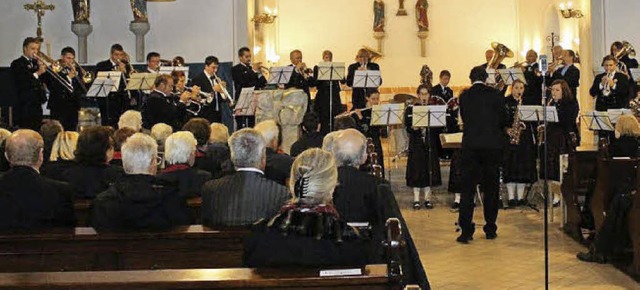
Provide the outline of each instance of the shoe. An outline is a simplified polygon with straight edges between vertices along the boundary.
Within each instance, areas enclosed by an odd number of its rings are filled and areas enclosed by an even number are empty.
[[[526,200],[522,199],[517,201],[517,206],[526,206],[528,204]]]
[[[434,208],[433,204],[429,201],[425,201],[424,204],[425,208],[428,209],[432,209]]]
[[[458,210],[460,206],[460,203],[458,202],[454,202],[451,207],[451,209],[456,210]]]
[[[508,208],[515,208],[518,204],[516,200],[515,199],[511,199],[509,200],[508,201]]]
[[[556,200],[558,201],[553,201],[553,204],[552,204],[554,208],[556,208],[560,206],[560,200]]]
[[[462,234],[455,240],[458,242],[463,244],[467,244],[474,239],[472,238],[474,237]]]
[[[491,240],[496,239],[498,235],[496,234],[498,233],[486,233],[485,236],[486,234],[486,239]]]
[[[579,260],[586,262],[594,262],[602,264],[606,263],[606,259],[603,255],[597,254],[590,252],[581,252],[576,255]]]
[[[421,207],[421,203],[417,201],[415,202],[413,202],[413,209],[415,210],[419,210]]]

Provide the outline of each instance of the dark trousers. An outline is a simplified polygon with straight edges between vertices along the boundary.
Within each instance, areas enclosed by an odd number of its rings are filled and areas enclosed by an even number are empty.
[[[237,125],[237,129],[235,130],[239,130],[245,128],[253,128],[255,125],[255,116],[235,116],[236,123]]]
[[[31,129],[37,132],[39,132],[43,120],[43,116],[42,107],[38,104],[31,104],[24,106],[13,106],[13,115],[14,125],[21,129]]]
[[[628,212],[630,211],[633,204],[633,195],[629,193],[616,193],[613,198],[604,221],[592,245],[595,249],[595,251],[608,257],[620,252],[629,244],[628,228]]]
[[[497,230],[496,221],[498,213],[499,195],[499,165],[503,151],[499,149],[478,149],[462,148],[462,164],[465,165],[461,168],[462,174],[462,185],[460,206],[458,223],[462,230],[462,235],[471,236],[475,230],[472,222],[474,209],[474,197],[476,193],[476,186],[479,182],[483,189],[484,197],[483,196],[485,225],[483,229],[486,233],[495,233]]]

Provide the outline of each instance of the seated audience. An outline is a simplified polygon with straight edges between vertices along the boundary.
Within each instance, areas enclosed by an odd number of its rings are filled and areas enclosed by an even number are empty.
[[[636,158],[639,154],[639,142],[638,138],[640,137],[640,124],[634,115],[621,115],[618,120],[615,126],[615,133],[616,140],[611,140],[613,141],[609,148],[609,153],[611,157],[627,157]]]
[[[219,166],[218,162],[211,155],[207,153],[208,144],[211,133],[210,122],[203,118],[192,118],[182,127],[182,131],[188,131],[193,134],[197,141],[197,146],[196,157],[194,167],[210,172],[212,176],[216,176]]]
[[[5,156],[5,142],[7,138],[11,135],[10,131],[3,128],[0,128],[0,172],[4,172],[8,171],[10,167],[8,161]]]
[[[216,162],[216,166],[220,166],[215,168],[215,174],[212,178],[219,178],[233,172],[233,165],[230,160],[230,153],[228,145],[229,133],[228,128],[223,124],[214,122],[210,126],[211,130],[209,144],[206,150],[207,154],[211,156]]]
[[[190,224],[190,215],[185,198],[179,195],[176,187],[169,185],[164,185],[155,178],[157,167],[157,144],[150,136],[140,133],[136,133],[128,139],[122,147],[123,165],[126,175],[119,179],[105,191],[97,195],[93,203],[92,212],[92,226],[98,230],[164,230],[174,226]]]
[[[64,181],[62,173],[75,165],[75,153],[77,146],[78,138],[79,134],[77,132],[67,131],[61,131],[58,135],[53,144],[50,156],[50,162],[45,164],[41,167],[40,172],[42,175],[52,179]]]
[[[209,172],[192,167],[195,161],[195,156],[197,141],[191,132],[181,131],[172,134],[166,139],[165,146],[165,152],[164,156],[167,167],[158,175],[158,179],[168,183],[177,185],[180,195],[187,198],[200,196],[202,185],[207,181],[211,179],[211,175]]]
[[[164,147],[165,141],[173,132],[173,128],[170,126],[164,123],[157,123],[151,128],[151,132],[150,134],[153,139],[157,142],[158,146],[158,150],[159,154],[164,152]]]
[[[124,127],[117,130],[113,133],[114,145],[114,152],[113,157],[109,164],[114,165],[118,165],[116,166],[122,167],[122,163],[121,148],[126,141],[129,137],[137,132],[128,127]]]
[[[266,161],[265,176],[269,179],[273,180],[283,185],[286,185],[286,181],[288,180],[293,160],[290,156],[277,152],[279,147],[278,142],[278,138],[280,131],[275,121],[271,120],[267,120],[259,123],[255,126],[255,130],[259,132],[266,142]]]
[[[143,121],[142,120],[142,116],[140,112],[135,110],[126,110],[120,117],[118,123],[118,128],[122,128],[127,127],[132,129],[136,132],[140,132],[142,128]]]
[[[43,122],[40,128],[40,134],[44,141],[44,163],[48,163],[50,158],[51,148],[59,132],[64,131],[61,123],[58,120],[48,119]]]
[[[88,199],[93,199],[95,195],[107,189],[111,183],[115,182],[124,173],[121,167],[109,164],[114,155],[114,142],[112,136],[112,128],[104,126],[97,126],[84,129],[79,135],[75,157],[76,165],[70,168],[63,173],[63,179],[71,184],[75,189],[75,198]]]
[[[355,119],[350,116],[342,116],[344,117],[339,117],[335,119],[334,126],[334,131],[336,131],[353,128],[357,128],[357,124],[355,120]]]
[[[218,179],[209,181],[202,187],[202,216],[203,224],[207,226],[241,226],[250,225],[259,219],[269,217],[276,213],[280,208],[290,197],[285,187],[265,177],[263,171],[266,163],[265,142],[260,133],[253,129],[245,128],[234,133],[229,140],[229,145],[231,152],[231,160],[235,166],[236,172]]]
[[[329,152],[332,152],[333,144],[334,139],[343,131],[333,131],[329,133],[323,138],[322,149]]]
[[[309,111],[304,117],[302,122],[300,125],[302,133],[302,137],[293,144],[292,144],[290,152],[292,157],[295,157],[307,149],[312,148],[321,148],[323,141],[323,136],[320,131],[321,129],[320,127],[321,125],[319,120],[315,113]]]
[[[30,229],[60,227],[75,227],[75,220],[72,200],[71,189],[67,184],[42,177],[38,172],[43,162],[43,152],[44,142],[42,137],[37,132],[30,130],[16,130],[6,141],[6,156],[11,165],[11,169],[0,177],[0,229],[4,230],[15,229]]]
[[[338,181],[335,161],[331,153],[317,148],[313,148],[305,151],[296,158],[292,168],[289,189],[293,198],[289,203],[283,206],[277,214],[269,219],[265,219],[255,225],[250,236],[244,240],[244,262],[246,267],[286,267],[305,266],[309,267],[340,266],[360,266],[368,264],[371,260],[370,253],[371,241],[359,235],[358,231],[349,226],[340,218],[340,214],[332,204],[332,193]]]

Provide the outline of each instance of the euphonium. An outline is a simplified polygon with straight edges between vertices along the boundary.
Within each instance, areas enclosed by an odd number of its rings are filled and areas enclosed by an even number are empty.
[[[516,107],[513,121],[511,127],[507,129],[507,134],[509,137],[510,144],[518,145],[520,141],[520,137],[523,130],[526,129],[526,125],[522,122],[520,120],[520,115],[518,111],[518,109],[521,105],[522,99],[520,99],[517,106]]]
[[[512,58],[514,55],[513,51],[503,44],[497,42],[493,42],[492,41],[491,46],[494,51],[494,54],[492,58],[489,62],[487,68],[497,69],[498,67],[502,62],[505,58]]]

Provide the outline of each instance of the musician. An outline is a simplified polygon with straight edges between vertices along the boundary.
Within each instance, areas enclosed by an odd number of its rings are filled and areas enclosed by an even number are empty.
[[[494,56],[495,52],[493,51],[495,50],[489,49],[485,51],[485,55],[486,63],[481,65],[481,67],[483,67],[485,69],[489,68],[489,65]],[[501,63],[499,63],[497,69],[506,69],[506,65]]]
[[[236,65],[232,67],[232,78],[234,83],[235,95],[235,100],[238,101],[242,90],[242,88],[255,88],[256,90],[264,88],[267,82],[266,78],[261,74],[261,62],[251,64],[252,56],[251,52],[248,47],[243,47],[238,50],[238,57],[240,62]],[[253,127],[255,124],[255,116],[236,116],[237,130],[248,127]]]
[[[424,191],[425,196],[424,207],[427,209],[432,209],[433,205],[430,199],[431,195],[431,188],[442,184],[439,163],[439,153],[437,143],[439,143],[439,135],[432,132],[430,128],[423,128],[413,127],[412,122],[414,117],[412,109],[416,106],[428,104],[431,98],[428,88],[424,85],[420,85],[417,92],[418,98],[415,104],[406,108],[404,117],[406,130],[409,136],[409,141],[408,158],[405,177],[407,186],[413,188],[414,197],[413,208],[417,210],[421,208],[420,198],[420,190]]]
[[[453,94],[452,89],[448,87],[449,81],[450,83],[451,74],[447,69],[440,72],[438,85],[432,87],[429,91],[430,95],[441,99],[447,103],[448,107],[447,106],[446,126],[443,131],[440,127],[436,131],[436,135],[446,132],[447,133],[454,133],[459,131],[457,127],[457,120],[458,112],[454,102],[457,102]],[[449,160],[452,155],[452,149],[443,149],[441,143],[437,142],[438,153],[440,151],[440,158]]]
[[[640,124],[635,116],[631,115],[621,115],[618,120],[615,126],[615,135],[616,141],[609,146],[609,155],[612,157],[624,157],[637,158],[640,154],[639,146],[640,146]]]
[[[290,52],[290,59],[291,63],[289,66],[295,67],[288,83],[285,87],[286,89],[293,88],[302,89],[308,97],[307,107],[307,111],[309,111],[312,105],[310,95],[309,87],[313,85],[315,81],[313,76],[310,75],[311,73],[304,62],[302,62],[302,52],[296,49]]]
[[[379,104],[380,100],[380,93],[376,90],[368,90],[366,97],[366,109],[356,109],[353,117],[356,121],[357,129],[363,133],[368,138],[372,139],[378,159],[378,163],[382,168],[382,176],[385,177],[384,162],[383,151],[381,143],[381,131],[382,127],[372,125],[372,107]],[[372,164],[365,164],[367,169]]]
[[[578,115],[578,110],[577,101],[573,95],[568,83],[563,80],[555,80],[551,86],[551,93],[552,99],[549,100],[548,106],[555,106],[557,110],[559,122],[548,123],[547,132],[547,154],[546,158],[547,166],[547,179],[560,181],[560,165],[559,163],[560,155],[568,153],[571,145],[570,138],[571,133],[577,134],[578,130],[576,123],[576,119]],[[553,204],[555,206],[559,205],[559,194],[554,192]],[[540,178],[544,178],[544,160],[542,160],[540,167]]]
[[[564,62],[564,66],[555,70],[552,74],[551,78],[547,78],[547,85],[551,84],[556,80],[565,80],[569,86],[574,97],[577,96],[577,88],[579,85],[580,75],[580,71],[574,64],[576,57],[576,53],[572,50],[564,50],[562,54],[562,61]],[[579,103],[575,102],[576,106]]]
[[[330,81],[324,80],[317,80],[316,85],[317,91],[314,102],[314,106],[317,116],[319,116],[321,124],[321,134],[323,136],[332,131],[332,119],[343,111],[340,95],[340,84],[345,82],[342,80]],[[333,55],[331,51],[325,50],[322,54],[323,62],[332,62]],[[318,66],[314,66],[314,77],[319,75],[318,69],[319,70]]]
[[[523,68],[524,75],[527,82],[522,98],[522,105],[542,105],[542,76],[540,72],[538,61],[538,56],[537,52],[532,49],[527,51],[525,59],[526,62]]]
[[[463,166],[462,171],[462,190],[458,222],[462,232],[456,241],[465,244],[472,240],[475,229],[472,221],[474,208],[473,204],[476,191],[476,186],[479,180],[484,190],[484,216],[486,224],[483,228],[487,239],[494,239],[498,236],[496,222],[498,211],[499,177],[499,163],[501,158],[504,141],[504,129],[506,125],[506,113],[503,96],[496,90],[484,84],[488,76],[485,68],[481,66],[472,69],[470,76],[472,87],[460,94],[460,115],[463,122],[462,159]],[[480,181],[477,176],[481,176]]]
[[[179,96],[179,101],[174,103],[172,99],[172,94],[174,87],[174,79],[169,75],[159,75],[154,82],[153,89],[148,98],[146,108],[144,112],[145,128],[149,129],[158,123],[164,123],[172,126],[174,131],[179,131],[185,121],[186,111],[186,106],[191,96],[189,92],[184,92]]]
[[[155,52],[149,52],[146,57],[147,65],[147,72],[150,73],[159,73],[161,61],[161,57],[159,53]]]
[[[40,50],[40,43],[38,39],[33,37],[26,37],[23,42],[23,55],[17,59],[13,60],[10,67],[12,76],[15,83],[17,99],[13,108],[14,120],[17,127],[27,129],[38,131],[42,122],[43,117],[42,104],[47,101],[43,84],[45,76],[42,75],[47,71],[45,64],[36,59],[36,55]]]
[[[222,95],[221,96],[222,89],[219,84],[214,84],[214,80],[219,66],[218,58],[214,56],[207,56],[205,59],[205,66],[203,72],[192,79],[192,85],[199,87],[201,91],[206,93],[211,94],[211,98],[207,100],[203,104],[199,115],[210,122],[215,122],[220,123],[222,120],[222,103],[229,101],[224,99]]]
[[[51,78],[47,78],[46,84],[50,92],[50,96],[48,106],[51,111],[51,118],[59,120],[66,131],[76,131],[78,123],[78,112],[80,108],[80,98],[83,92],[87,93],[80,88],[85,85],[78,74],[78,69],[75,62],[75,52],[73,48],[69,47],[65,47],[61,51],[60,65],[62,66],[62,70],[58,74],[58,80]],[[61,81],[65,82],[64,85]]]
[[[357,52],[356,59],[356,63],[349,65],[347,77],[346,84],[353,89],[352,94],[352,110],[365,108],[367,102],[365,97],[367,94],[367,88],[353,88],[354,80],[356,70],[380,70],[379,65],[370,61],[370,55],[368,50],[362,48]]]
[[[525,205],[524,195],[524,191],[526,184],[533,184],[536,180],[536,148],[533,124],[526,123],[515,120],[518,115],[518,108],[524,103],[524,97],[525,85],[521,80],[515,79],[512,85],[512,94],[506,97],[505,101],[508,117],[508,124],[511,124],[508,134],[514,134],[509,136],[509,142],[506,148],[505,152],[503,168],[504,172],[503,178],[508,192],[508,204],[510,208]],[[517,134],[513,131],[520,131]]]
[[[619,60],[617,67],[630,78],[631,73],[630,69],[639,67],[638,60],[630,58],[629,53],[625,53],[619,57],[618,62]],[[616,41],[611,44],[610,51],[611,55],[617,58],[624,46],[623,42]]]
[[[97,100],[100,110],[102,118],[102,124],[115,127],[118,119],[121,114],[129,105],[129,96],[126,92],[125,83],[125,79],[129,77],[131,72],[132,67],[123,48],[120,44],[112,44],[110,51],[110,59],[100,62],[96,66],[96,72],[107,71],[118,71],[123,73],[120,82],[118,92],[109,94],[106,98],[100,98]]]
[[[560,45],[554,45],[552,49],[552,61],[549,65],[549,75],[553,75],[553,74],[556,70],[564,67],[564,59],[563,54],[564,50],[562,46]]]
[[[629,85],[627,76],[623,73],[617,71],[617,65],[618,61],[614,56],[608,55],[603,58],[602,66],[605,70],[605,72],[596,76],[590,91],[592,97],[596,98],[595,105],[595,111],[606,111],[610,109],[627,108],[629,103],[628,94]]]

